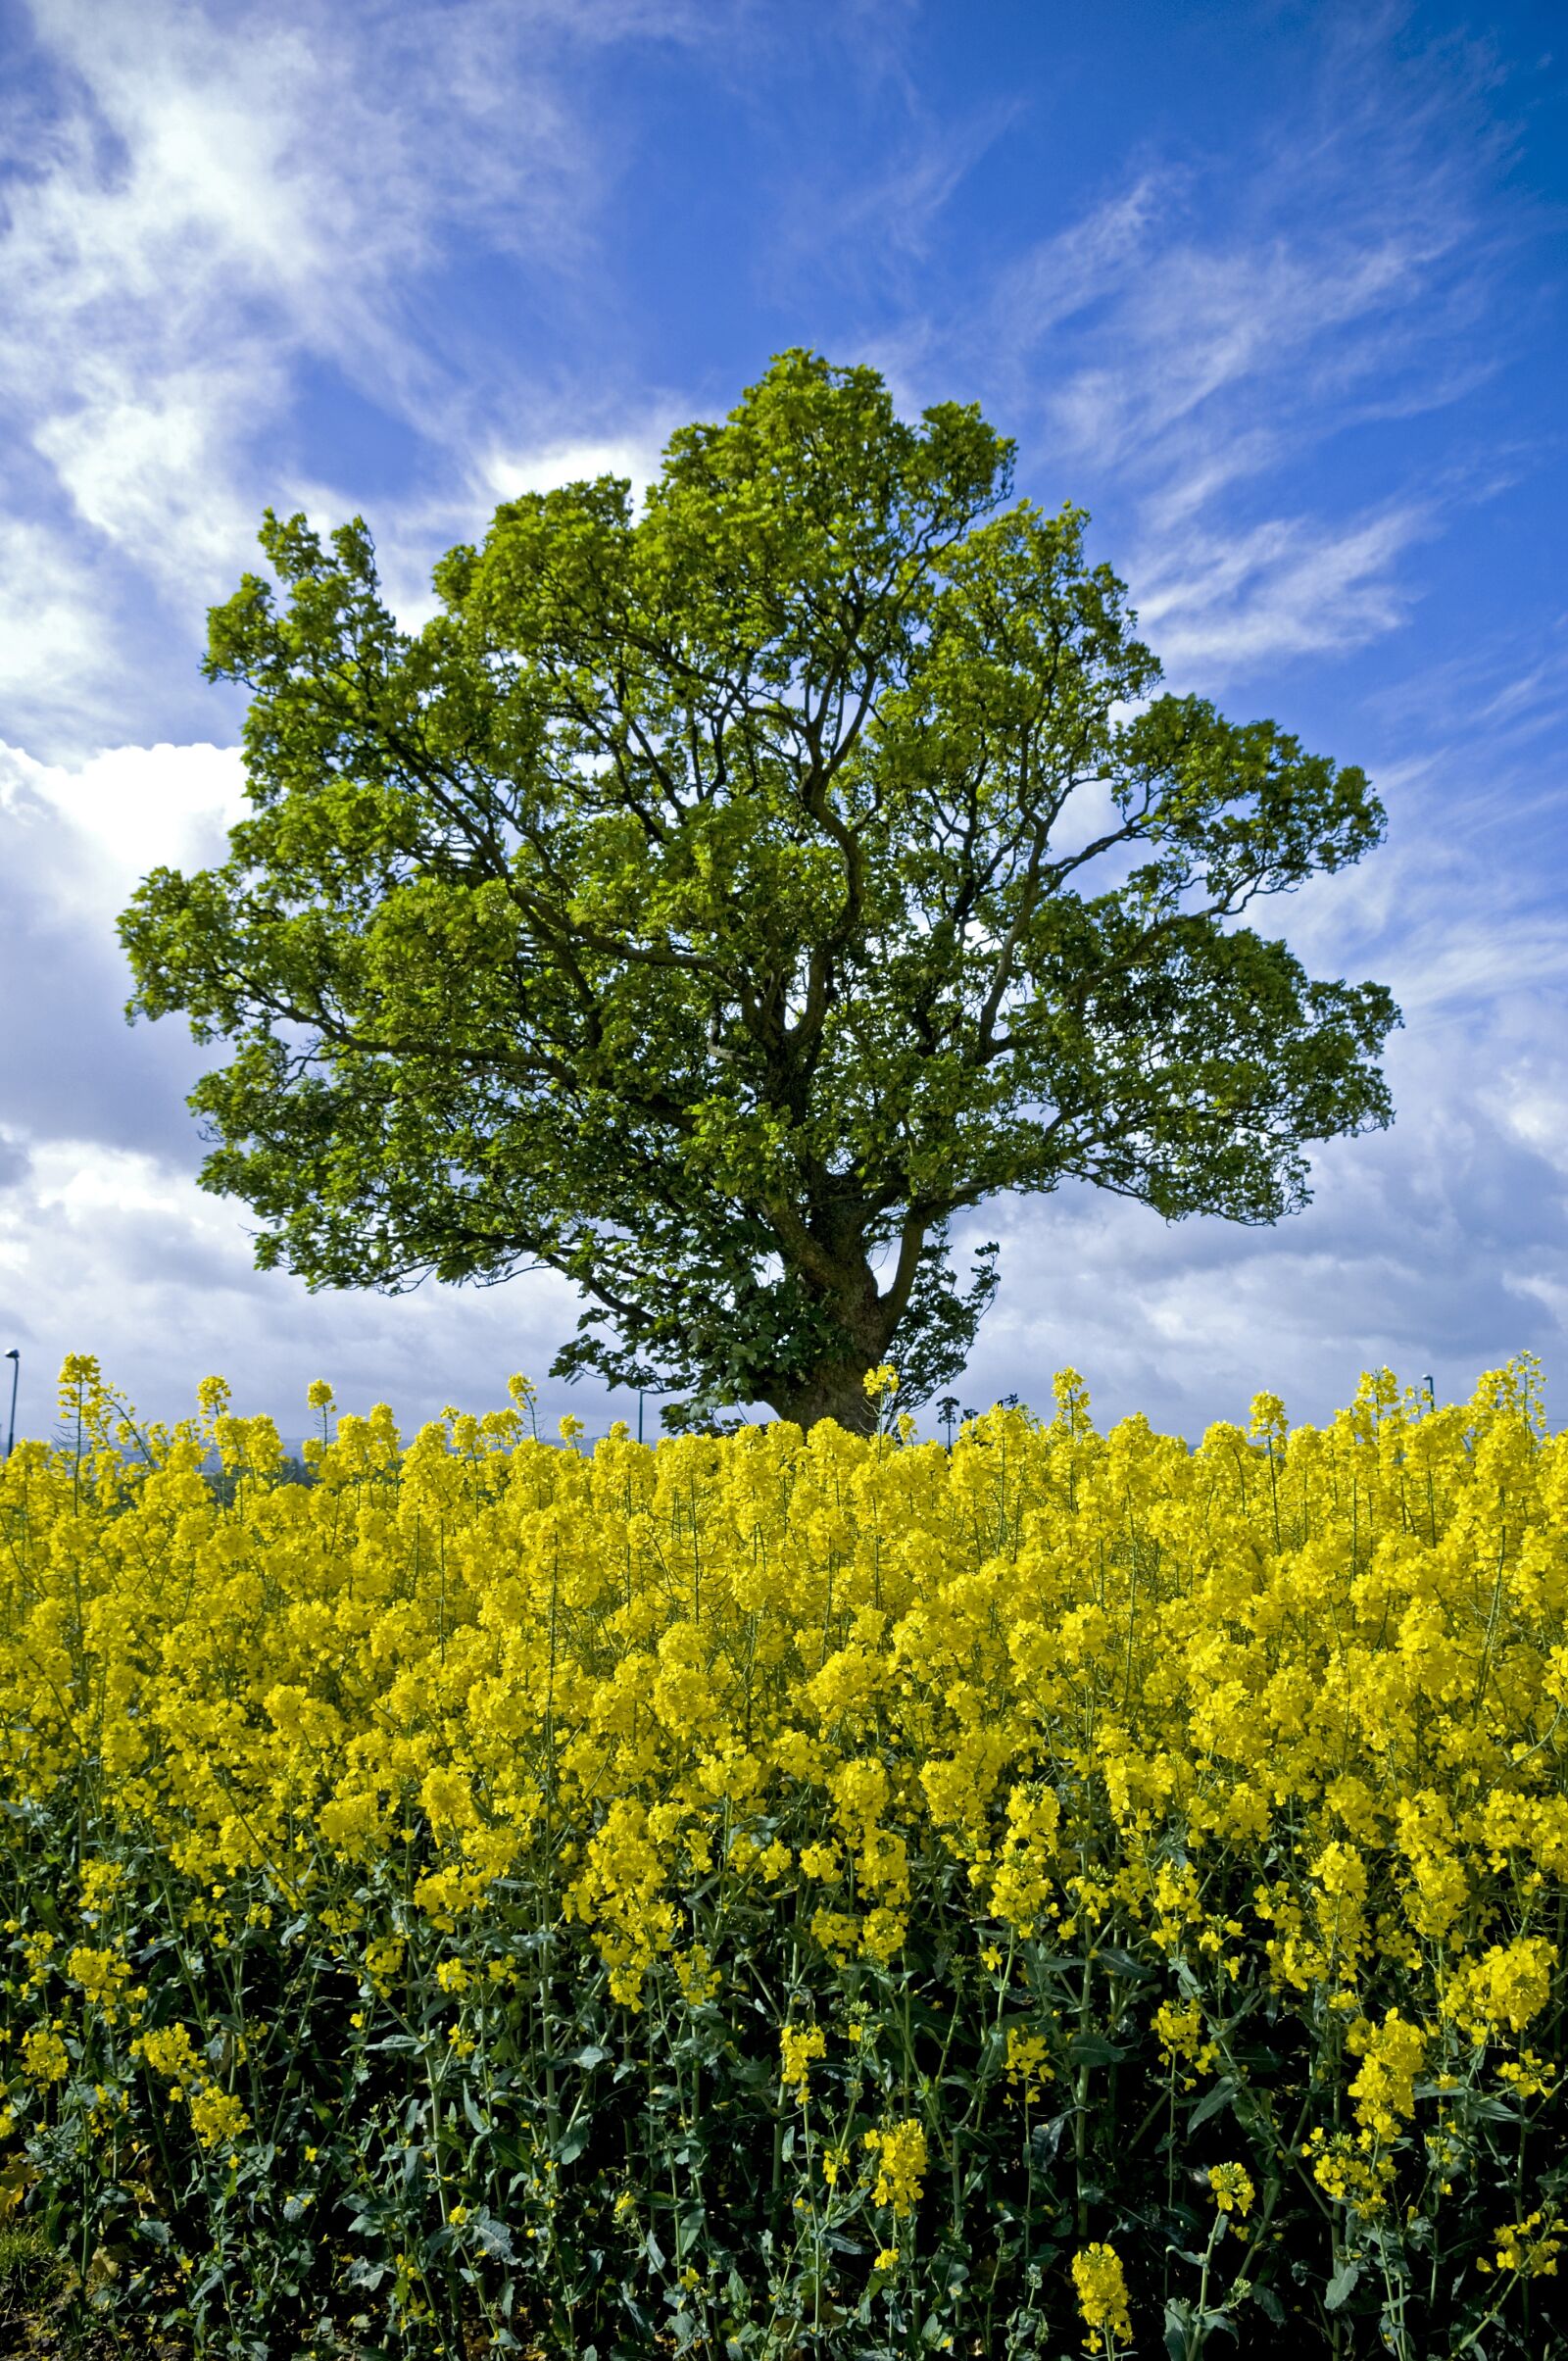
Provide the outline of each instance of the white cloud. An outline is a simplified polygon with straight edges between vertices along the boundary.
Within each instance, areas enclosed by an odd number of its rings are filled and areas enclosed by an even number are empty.
[[[1444,222],[1432,233],[1393,233],[1353,217],[1325,237],[1308,224],[1255,245],[1248,235],[1229,248],[1161,241],[1112,306],[1102,340],[1117,356],[1073,373],[1052,403],[1052,417],[1066,438],[1083,448],[1091,435],[1095,456],[1159,474],[1169,457],[1189,457],[1196,443],[1210,465],[1215,457],[1197,416],[1223,396],[1261,383],[1296,412],[1387,368],[1389,323],[1424,292],[1431,272],[1459,239],[1458,221]],[[1365,326],[1368,335],[1347,337],[1342,331]]]
[[[1009,410],[1031,411],[1038,406],[1042,357],[1052,332],[1085,312],[1105,306],[1145,263],[1155,245],[1155,225],[1173,181],[1145,172],[1061,229],[1054,232],[985,278],[953,318],[914,317],[869,340],[866,355],[907,408],[934,397],[951,398],[954,385],[982,384]],[[1080,424],[1087,430],[1097,416],[1086,371]]]
[[[225,370],[210,364],[174,370],[159,385],[140,395],[116,381],[70,413],[46,419],[34,436],[35,448],[50,461],[78,516],[104,539],[134,558],[179,605],[190,583],[214,585],[235,569],[254,544],[256,514],[230,483],[235,423],[281,400],[282,373],[253,354],[246,365]]]
[[[48,1434],[53,1420],[55,1377],[68,1353],[88,1353],[145,1417],[171,1420],[191,1413],[199,1377],[213,1371],[229,1378],[241,1415],[267,1410],[290,1439],[309,1427],[305,1389],[319,1374],[334,1382],[342,1407],[364,1410],[388,1400],[409,1434],[452,1399],[476,1411],[505,1404],[508,1377],[518,1369],[539,1383],[575,1317],[575,1301],[564,1282],[538,1276],[507,1290],[462,1291],[432,1285],[401,1298],[326,1293],[313,1298],[284,1274],[255,1272],[245,1226],[232,1204],[200,1191],[192,1175],[153,1156],[64,1137],[33,1147],[25,1170],[0,1168],[0,1328],[23,1352],[19,1435]],[[596,1405],[545,1382],[542,1424]],[[624,1396],[609,1415],[629,1415]]]
[[[639,502],[660,471],[662,447],[669,428],[639,435],[552,443],[542,448],[514,451],[497,445],[484,455],[476,473],[488,497],[497,502],[514,499],[524,492],[549,492],[578,481],[610,474],[630,479],[634,503]]]
[[[1480,1101],[1496,1122],[1548,1162],[1568,1181],[1568,1058],[1546,1052],[1510,1062],[1480,1092]],[[1568,984],[1568,960],[1564,961],[1564,982]]]
[[[40,23],[49,50],[79,94],[44,169],[14,184],[0,259],[0,289],[11,325],[3,381],[17,422],[53,468],[81,522],[170,585],[203,594],[239,550],[245,525],[234,483],[247,431],[275,409],[287,374],[287,314],[312,314],[332,208],[311,200],[311,167],[291,158],[287,87],[308,98],[320,76],[297,31],[238,32],[228,42],[188,13],[54,6]]]
[[[1143,266],[1158,244],[1161,223],[1178,200],[1181,183],[1177,174],[1141,172],[1126,186],[1093,207],[1078,220],[1039,241],[999,274],[985,301],[995,349],[1014,365],[1036,354],[1050,332],[1089,310],[1101,311],[1143,279]]]
[[[1251,1395],[1264,1386],[1284,1392],[1292,1416],[1320,1421],[1350,1398],[1360,1371],[1388,1365],[1410,1384],[1433,1372],[1441,1399],[1466,1399],[1481,1371],[1529,1347],[1559,1373],[1568,1337],[1568,1248],[1563,1247],[1565,1075],[1559,1051],[1564,997],[1521,993],[1470,1008],[1450,1022],[1396,1038],[1388,1062],[1397,1114],[1392,1131],[1320,1146],[1313,1155],[1313,1204],[1273,1228],[1243,1230],[1213,1219],[1167,1225],[1146,1208],[1075,1187],[1048,1200],[1005,1200],[983,1210],[972,1236],[1002,1239],[1003,1295],[981,1331],[960,1392],[976,1405],[1013,1391],[1038,1411],[1049,1406],[1051,1375],[1069,1364],[1086,1376],[1102,1419],[1145,1409],[1156,1426],[1196,1438],[1217,1416],[1245,1420]]]
[[[176,1175],[142,1154],[107,1151],[97,1142],[55,1140],[34,1152],[32,1198],[37,1216],[60,1219],[77,1234],[109,1219],[134,1224],[148,1214],[173,1222],[233,1259],[236,1276],[244,1281],[249,1275],[228,1222],[216,1220],[216,1202],[202,1195],[185,1175]]]
[[[887,159],[853,150],[829,161],[815,157],[809,172],[795,178],[769,228],[766,265],[770,281],[818,298],[825,279],[850,289],[869,289],[889,282],[908,289],[935,247],[945,212],[974,170],[1024,113],[1027,102],[1016,94],[969,109],[949,105],[935,115],[923,105],[917,87],[901,76],[904,123],[892,135]]]
[[[96,611],[98,586],[89,567],[73,553],[63,535],[43,523],[0,516],[0,708],[15,716],[62,703],[100,706],[115,668]]]
[[[1412,542],[1432,529],[1431,512],[1417,504],[1403,503],[1334,525],[1310,517],[1271,518],[1246,531],[1193,528],[1163,537],[1138,567],[1138,617],[1172,673],[1214,680],[1273,659],[1354,648],[1402,622],[1409,599],[1396,581],[1396,563]]]
[[[1345,427],[1364,421],[1366,402],[1438,353],[1439,362],[1401,401],[1406,409],[1455,398],[1472,379],[1440,366],[1445,275],[1464,275],[1463,216],[1455,195],[1414,226],[1394,227],[1347,184],[1327,216],[1260,236],[1255,222],[1234,234],[1234,244],[1202,245],[1187,234],[1156,242],[1117,291],[1088,341],[1091,356],[1049,395],[1048,424],[1063,446],[1130,491],[1139,527],[1124,563],[1142,618],[1170,662],[1218,681],[1269,660],[1357,647],[1402,623],[1409,604],[1399,580],[1400,560],[1457,498],[1458,487],[1406,489],[1351,514],[1257,514],[1261,485]]]
[[[1019,437],[1024,483],[1118,510],[1123,537],[1114,557],[1157,651],[1207,686],[1286,658],[1350,651],[1400,626],[1411,610],[1407,564],[1413,544],[1496,488],[1496,469],[1468,452],[1441,475],[1407,476],[1393,435],[1382,496],[1334,496],[1332,466],[1315,466],[1337,435],[1456,405],[1502,366],[1528,332],[1498,302],[1499,265],[1521,225],[1496,187],[1500,133],[1489,108],[1490,65],[1459,43],[1414,48],[1384,11],[1321,26],[1314,71],[1273,118],[1242,125],[1216,157],[1169,144],[1114,161],[1078,215],[982,271],[951,312],[913,318],[874,345],[906,400],[975,384]],[[1311,465],[1321,488],[1303,504],[1302,479]]]
[[[303,369],[330,369],[422,437],[431,481],[462,502],[469,451],[496,440],[499,418],[548,419],[570,395],[541,396],[458,315],[432,337],[418,298],[459,231],[468,255],[512,253],[566,287],[583,271],[605,164],[597,138],[563,98],[571,57],[617,40],[723,38],[734,11],[697,11],[680,0],[473,0],[347,14],[305,0],[277,9],[207,10],[165,0],[45,0],[35,13],[39,57],[54,100],[21,127],[0,240],[0,424],[44,472],[0,519],[5,572],[0,665],[11,736],[24,717],[35,752],[84,753],[102,724],[103,678],[125,660],[136,617],[126,594],[138,575],[162,597],[184,664],[204,608],[252,563],[260,509],[295,495],[279,447]],[[44,571],[51,594],[28,601],[11,585]]]
[[[20,749],[0,745],[0,839],[9,872],[65,918],[98,930],[105,939],[139,879],[158,864],[192,869],[225,858],[225,830],[247,812],[240,750],[207,745],[110,748],[75,767],[43,763]]]

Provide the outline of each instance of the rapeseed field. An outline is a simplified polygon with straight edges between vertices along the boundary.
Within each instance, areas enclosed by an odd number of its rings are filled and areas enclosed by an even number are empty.
[[[84,2318],[217,2355],[613,2356],[1195,2355],[1219,2335],[1294,2352],[1533,2356],[1565,2349],[1554,2307],[1568,2195],[1560,2098],[1568,1846],[1568,1437],[1548,1432],[1530,1361],[1486,1375],[1469,1403],[1439,1407],[1380,1373],[1326,1427],[1294,1426],[1273,1395],[1192,1449],[1135,1417],[1101,1435],[1077,1376],[1058,1376],[1050,1420],[1003,1406],[965,1424],[952,1450],[915,1441],[889,1369],[872,1375],[879,1433],[775,1424],[642,1447],[619,1425],[588,1454],[574,1420],[541,1440],[525,1380],[503,1412],[444,1415],[404,1447],[388,1407],[338,1417],[323,1384],[310,1485],[286,1480],[278,1433],[207,1379],[191,1420],[145,1430],[83,1357],[62,1373],[63,1443],[22,1442],[1,1473],[0,2208],[64,2253]]]

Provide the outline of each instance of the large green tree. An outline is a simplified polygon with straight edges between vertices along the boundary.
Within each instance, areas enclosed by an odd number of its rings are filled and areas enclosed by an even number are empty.
[[[190,1096],[211,1147],[200,1177],[263,1216],[256,1256],[319,1286],[403,1289],[425,1275],[487,1282],[545,1265],[571,1278],[589,1303],[554,1373],[684,1393],[672,1425],[743,1404],[864,1425],[863,1373],[892,1356],[914,1402],[956,1375],[997,1282],[994,1244],[958,1278],[948,1226],[999,1191],[1049,1192],[1070,1175],[1179,1215],[1269,1223],[1307,1200],[1304,1144],[1390,1121],[1377,1055],[1397,1013],[1385,988],[1309,979],[1286,946],[1240,922],[1253,902],[1359,859],[1383,830],[1363,772],[1309,754],[1272,722],[1230,723],[1200,697],[1165,695],[1112,572],[1085,560],[1083,514],[1011,499],[1013,448],[970,407],[941,404],[905,423],[876,372],[790,351],[721,422],[677,431],[640,511],[626,481],[607,476],[503,504],[481,548],[456,547],[435,569],[438,612],[415,634],[388,614],[363,521],[329,536],[269,514],[261,537],[275,582],[251,575],[212,615],[207,674],[250,691],[244,737],[250,806],[219,869],[147,876],[119,924],[137,986],[126,1016],[185,1010],[197,1042],[234,1045]]]

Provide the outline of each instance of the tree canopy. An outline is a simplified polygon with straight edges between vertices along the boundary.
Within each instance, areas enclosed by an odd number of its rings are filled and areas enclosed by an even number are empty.
[[[260,539],[271,567],[212,612],[206,673],[250,691],[243,740],[250,808],[217,869],[151,872],[119,921],[136,986],[126,1018],[184,1010],[197,1041],[234,1050],[190,1095],[210,1148],[200,1179],[262,1216],[255,1258],[320,1286],[402,1290],[427,1275],[487,1284],[541,1265],[571,1279],[587,1305],[553,1373],[681,1394],[665,1423],[712,1422],[726,1405],[865,1425],[864,1373],[891,1356],[913,1402],[956,1376],[998,1283],[994,1243],[956,1274],[949,1225],[1001,1191],[1048,1193],[1074,1176],[1156,1208],[1269,1224],[1308,1200],[1305,1145],[1392,1119],[1378,1054],[1398,1012],[1382,985],[1310,979],[1288,948],[1243,922],[1252,903],[1355,861],[1381,838],[1384,814],[1361,770],[1311,755],[1272,721],[1229,722],[1202,697],[1166,694],[1114,573],[1085,556],[1085,514],[1012,497],[1013,446],[970,406],[940,404],[903,421],[877,372],[786,352],[723,420],[675,432],[643,504],[610,475],[503,503],[480,547],[457,546],[435,567],[436,613],[416,632],[389,613],[362,519],[322,537],[268,512]]]

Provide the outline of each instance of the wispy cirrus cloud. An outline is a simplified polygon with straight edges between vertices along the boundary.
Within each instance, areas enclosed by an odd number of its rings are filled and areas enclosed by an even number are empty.
[[[466,257],[516,258],[568,289],[592,248],[595,200],[612,166],[592,134],[566,67],[616,42],[721,39],[733,10],[701,11],[681,0],[453,0],[453,5],[340,11],[317,4],[210,14],[166,0],[46,0],[36,9],[29,105],[11,109],[0,246],[0,418],[26,464],[0,499],[0,530],[24,560],[9,571],[38,583],[0,635],[0,726],[65,752],[100,742],[114,654],[125,663],[126,566],[186,641],[195,616],[251,557],[259,508],[293,489],[285,458],[302,369],[325,369],[422,440],[428,469],[460,490],[466,453],[536,402],[515,359],[485,371],[482,332],[441,293],[440,273],[460,234]]]
[[[998,264],[955,310],[912,317],[874,346],[899,384],[917,398],[960,368],[1018,432],[1026,471],[1114,510],[1125,537],[1117,558],[1172,666],[1215,685],[1288,657],[1352,649],[1397,628],[1411,610],[1404,561],[1457,510],[1508,478],[1493,464],[1450,465],[1440,481],[1415,468],[1378,493],[1303,509],[1298,479],[1339,437],[1428,416],[1473,396],[1520,348],[1529,327],[1499,297],[1500,267],[1524,226],[1488,196],[1508,138],[1491,110],[1491,54],[1475,44],[1395,54],[1396,11],[1337,22],[1294,106],[1217,159],[1147,148],[1070,220]]]
[[[1147,542],[1139,569],[1138,615],[1174,677],[1197,678],[1250,669],[1268,660],[1356,648],[1404,620],[1411,595],[1398,579],[1397,562],[1412,543],[1436,530],[1431,504],[1406,500],[1349,518],[1272,517],[1240,532],[1194,517]]]
[[[922,271],[944,228],[944,215],[966,179],[1024,111],[1018,96],[935,120],[913,90],[904,90],[901,126],[886,155],[872,161],[850,154],[791,185],[790,200],[772,227],[765,265],[770,276],[805,289],[819,290],[824,280],[867,296],[893,289],[895,300],[916,298]]]

